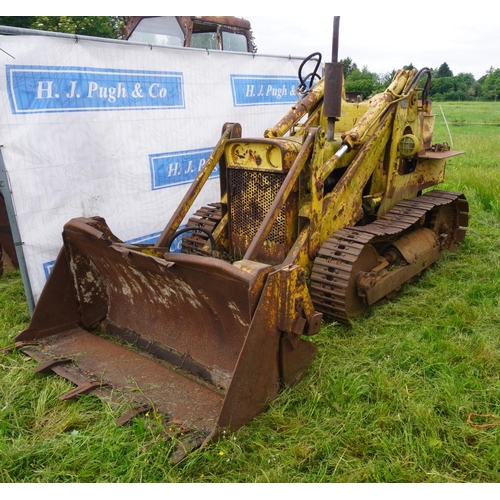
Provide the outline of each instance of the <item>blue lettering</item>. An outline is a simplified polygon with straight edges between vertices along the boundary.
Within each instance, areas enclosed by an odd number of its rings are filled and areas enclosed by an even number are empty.
[[[182,73],[157,71],[100,69],[96,68],[43,66],[6,65],[8,87],[7,89],[13,114],[88,111],[147,109],[161,109],[184,108],[184,86]],[[57,89],[65,89],[59,94]]]

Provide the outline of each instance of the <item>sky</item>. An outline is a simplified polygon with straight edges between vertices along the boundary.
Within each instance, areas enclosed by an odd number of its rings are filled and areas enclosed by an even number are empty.
[[[412,63],[418,69],[425,67],[438,68],[445,61],[455,75],[462,72],[472,73],[477,80],[492,67],[500,68],[500,30],[499,9],[494,0],[470,0],[466,3],[455,0],[393,1],[357,0],[352,2],[333,0],[309,2],[302,0],[253,0],[245,2],[232,0],[192,0],[156,2],[154,6],[147,6],[128,0],[115,1],[87,0],[83,3],[75,2],[70,5],[66,2],[49,0],[30,6],[30,15],[103,15],[231,15],[248,19],[251,23],[259,54],[305,57],[314,52],[322,52],[323,62],[331,62],[333,21],[334,16],[340,16],[339,43],[339,59],[351,58],[361,70],[365,66],[372,72],[384,74]],[[42,6],[42,12],[36,12]]]
[[[372,7],[363,8],[363,2],[343,2],[337,13],[319,10],[316,14],[306,12],[284,12],[278,15],[241,15],[252,23],[252,28],[259,54],[306,56],[317,51],[322,53],[324,63],[332,60],[333,17],[340,16],[339,37],[339,59],[350,57],[360,70],[365,66],[372,72],[385,74],[411,63],[419,69],[423,67],[438,68],[445,61],[456,76],[460,72],[472,73],[477,80],[492,67],[500,68],[500,24],[497,7],[486,7],[494,3],[477,0],[467,3],[476,6],[466,12],[459,2],[454,2],[455,7],[446,8],[451,3],[438,1],[432,2],[379,2],[370,2]],[[396,5],[407,6],[394,9]],[[430,6],[423,10],[422,5]]]

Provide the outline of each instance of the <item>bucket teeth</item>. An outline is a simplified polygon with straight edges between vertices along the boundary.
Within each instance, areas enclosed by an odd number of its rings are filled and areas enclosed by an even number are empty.
[[[46,361],[42,363],[33,370],[37,373],[47,373],[51,371],[54,367],[71,363],[73,363],[73,360],[69,358],[60,358],[58,359],[51,359]]]
[[[179,439],[175,449],[169,458],[169,461],[174,464],[177,464],[193,451],[201,447],[207,436],[197,433],[199,434],[190,434]]]
[[[161,420],[164,428],[159,436],[167,441],[174,440],[174,448],[172,453],[169,458],[170,462],[174,463],[178,463],[191,452],[202,446],[206,439],[208,434],[204,432],[186,427],[180,419],[174,418],[170,420]],[[123,426],[131,422],[134,417],[138,415],[145,416],[148,423],[148,417],[150,412],[158,417],[158,410],[150,405],[144,404],[136,407],[126,412],[119,418],[115,421],[118,425]]]
[[[151,405],[140,405],[128,411],[116,420],[117,425],[123,426],[130,422],[136,415],[141,415],[146,413],[152,409]]]
[[[37,346],[39,342],[35,341],[16,341],[15,344],[4,346],[6,347],[0,348],[0,353],[8,354],[12,354],[15,350],[20,350],[25,347],[32,346]]]
[[[166,434],[170,437],[183,436],[191,431],[190,429],[186,427],[181,424],[175,423],[175,421],[171,421],[173,422],[167,427]]]
[[[87,394],[95,390],[107,385],[109,385],[100,381],[90,381],[80,385],[64,394],[58,397],[63,401],[74,399],[81,394]]]

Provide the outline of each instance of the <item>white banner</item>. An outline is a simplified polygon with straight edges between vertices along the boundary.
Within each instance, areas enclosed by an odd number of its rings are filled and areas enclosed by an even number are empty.
[[[162,230],[219,138],[224,122],[240,122],[245,137],[262,137],[265,129],[275,124],[296,101],[297,73],[301,60],[247,54],[150,46],[67,37],[18,35],[0,37],[0,144],[12,196],[31,288],[36,302],[62,244],[61,233],[64,223],[75,217],[103,216],[116,236],[127,242],[154,242]],[[208,182],[193,211],[205,204],[219,200],[218,180],[214,179]]]

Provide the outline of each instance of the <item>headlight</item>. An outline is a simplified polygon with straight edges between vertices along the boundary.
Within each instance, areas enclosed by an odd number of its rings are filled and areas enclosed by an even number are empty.
[[[415,135],[411,134],[405,134],[401,139],[399,143],[399,150],[402,155],[408,157],[414,156],[418,152],[420,148],[420,144],[418,139]]]

